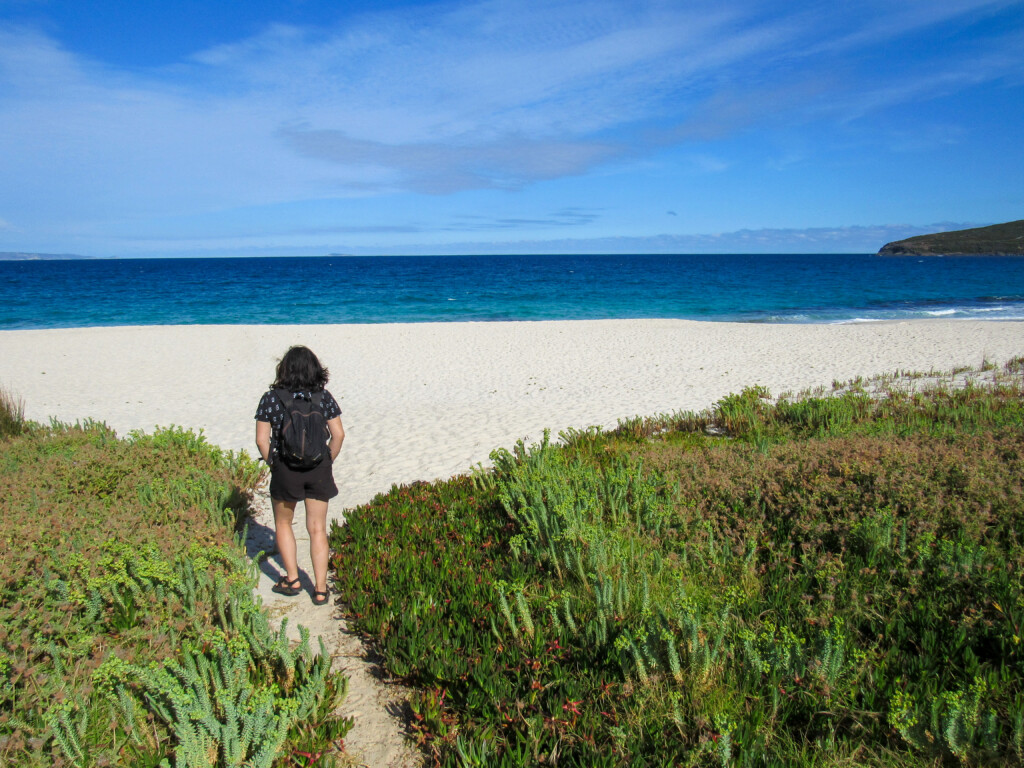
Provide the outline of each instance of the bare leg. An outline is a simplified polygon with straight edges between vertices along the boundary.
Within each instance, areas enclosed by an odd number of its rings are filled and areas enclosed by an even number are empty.
[[[296,543],[292,526],[296,506],[296,502],[290,502],[278,500],[272,500],[275,522],[276,542],[289,582],[293,582],[299,578],[297,564]]]
[[[328,502],[307,498],[304,502],[306,513],[306,525],[310,541],[310,553],[314,574],[314,590],[322,592],[327,592],[327,573],[329,554],[329,547],[327,535],[327,518]]]

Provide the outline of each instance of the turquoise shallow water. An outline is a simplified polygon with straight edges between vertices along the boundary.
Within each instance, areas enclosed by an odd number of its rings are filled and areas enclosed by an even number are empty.
[[[358,257],[106,260],[0,262],[0,330],[113,325],[433,322],[573,319],[666,318],[774,323],[834,323],[934,317],[997,320],[1024,319],[1024,258],[887,258],[870,255],[629,255],[417,257]]]

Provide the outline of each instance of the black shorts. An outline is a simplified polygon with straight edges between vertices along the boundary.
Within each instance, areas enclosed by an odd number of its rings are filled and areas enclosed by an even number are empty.
[[[302,501],[307,498],[326,502],[338,495],[338,490],[333,476],[332,461],[325,460],[312,469],[303,471],[291,469],[281,461],[277,461],[271,471],[270,495],[273,500],[292,502]]]

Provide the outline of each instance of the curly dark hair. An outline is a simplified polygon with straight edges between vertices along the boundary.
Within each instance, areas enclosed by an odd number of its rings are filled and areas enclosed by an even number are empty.
[[[271,386],[272,390],[278,388],[294,391],[318,391],[323,390],[329,379],[329,372],[327,368],[322,366],[315,354],[307,347],[299,345],[290,348],[281,359],[276,369],[276,379]]]

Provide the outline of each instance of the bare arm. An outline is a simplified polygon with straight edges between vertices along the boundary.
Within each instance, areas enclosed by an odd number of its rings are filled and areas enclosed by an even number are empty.
[[[270,444],[272,431],[270,422],[256,421],[256,444],[259,452],[264,461],[268,461],[270,456]]]
[[[328,429],[330,433],[329,449],[332,463],[335,460],[340,452],[345,437],[345,433],[340,416],[330,419],[327,423]]]

